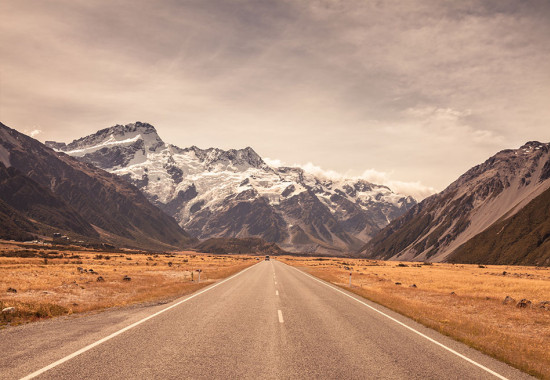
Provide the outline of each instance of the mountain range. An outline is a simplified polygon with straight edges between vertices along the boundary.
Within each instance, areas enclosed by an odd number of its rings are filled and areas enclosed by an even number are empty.
[[[0,238],[24,239],[60,232],[91,241],[104,241],[126,246],[155,249],[173,249],[191,245],[208,252],[268,252],[276,254],[288,251],[310,254],[353,254],[372,259],[491,264],[550,265],[550,144],[531,141],[516,149],[504,150],[466,172],[444,190],[417,203],[413,198],[393,193],[389,188],[362,180],[333,180],[312,175],[297,167],[271,167],[251,148],[223,150],[215,148],[201,149],[194,146],[183,149],[163,142],[154,127],[145,123],[136,122],[128,125],[117,125],[68,143],[46,142],[47,146],[0,123]]]
[[[68,144],[50,141],[46,142],[46,146],[117,175],[140,189],[150,201],[175,219],[187,232],[201,240],[220,237],[233,238],[259,237],[269,242],[276,243],[283,249],[307,253],[334,254],[358,250],[393,219],[401,215],[417,203],[413,198],[394,193],[389,188],[362,180],[333,180],[314,176],[297,167],[271,167],[251,148],[224,150],[215,148],[201,149],[195,146],[181,148],[164,142],[151,124],[137,122],[131,124],[114,126],[76,140]]]
[[[0,123],[0,227],[0,237],[20,240],[40,236],[51,236],[54,232],[67,234],[73,239],[80,239],[90,242],[107,242],[117,245],[147,249],[181,249],[184,245],[195,241],[174,220],[149,202],[136,187],[103,170],[62,153],[56,152],[39,142]]]
[[[472,168],[441,192],[427,198],[393,221],[361,249],[361,254],[370,258],[395,260],[438,261],[503,264],[550,265],[550,144],[532,141],[514,150],[510,149],[501,151],[483,163]]]

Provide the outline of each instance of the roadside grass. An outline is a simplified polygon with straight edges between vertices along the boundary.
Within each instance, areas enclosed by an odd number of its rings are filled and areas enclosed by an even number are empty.
[[[220,279],[227,277],[257,262],[254,257],[243,255],[211,255],[192,252],[172,252],[164,254],[118,253],[70,250],[52,253],[48,250],[39,253],[51,257],[17,257],[13,253],[17,248],[3,244],[0,248],[0,327],[10,324],[14,325],[40,319],[144,302],[166,302],[193,292]],[[200,280],[198,284],[198,269],[202,270]],[[16,308],[8,312],[1,311],[11,307]],[[126,275],[131,280],[123,280]]]
[[[300,268],[317,277],[346,289],[400,313],[412,319],[507,363],[523,371],[540,378],[550,379],[550,304],[546,309],[539,306],[541,302],[550,300],[550,268],[490,265],[486,266],[454,264],[431,264],[372,261],[360,259],[282,257],[281,261]],[[522,299],[531,300],[531,306],[519,309],[516,305]],[[506,296],[514,297],[515,303],[502,304]],[[349,287],[349,276],[352,272],[352,288]]]

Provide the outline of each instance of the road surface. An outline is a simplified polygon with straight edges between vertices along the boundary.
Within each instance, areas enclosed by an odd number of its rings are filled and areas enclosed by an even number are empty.
[[[35,377],[41,379],[213,379],[279,379],[300,378],[361,379],[523,379],[529,376],[386,309],[317,279],[277,261],[263,261],[229,278],[212,285],[194,294],[164,305],[137,306],[77,317],[62,318],[0,330],[0,378],[15,379]]]

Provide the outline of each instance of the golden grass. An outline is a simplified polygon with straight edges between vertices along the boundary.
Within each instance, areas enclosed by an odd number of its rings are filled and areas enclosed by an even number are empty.
[[[423,265],[418,263],[403,263],[376,261],[356,259],[325,259],[286,257],[279,259],[288,264],[302,268],[313,275],[335,284],[396,311],[444,334],[454,338],[537,377],[550,379],[550,310],[538,307],[540,302],[550,300],[550,268],[503,266],[489,266],[481,268],[476,265],[444,264]],[[517,308],[515,303],[506,305],[502,302],[507,295],[513,297],[517,302],[525,298],[532,302],[533,308]],[[352,272],[352,287],[349,289],[349,276]]]
[[[257,262],[255,258],[243,255],[210,255],[191,252],[175,252],[167,254],[110,253],[85,250],[56,251],[55,248],[36,251],[42,254],[49,254],[51,258],[31,257],[33,258],[1,257],[2,253],[20,250],[15,244],[0,244],[0,326],[8,324],[17,324],[42,318],[95,310],[141,302],[156,301],[167,301],[190,293],[215,281],[229,276]],[[2,309],[13,306],[17,310],[13,313],[1,313]],[[197,269],[202,269],[199,285]],[[7,292],[9,288],[17,289],[17,293]],[[129,276],[132,281],[123,281],[124,276]],[[81,273],[77,267],[85,269],[89,272]],[[105,280],[101,282],[96,281],[101,276]],[[90,269],[98,274],[91,274]]]

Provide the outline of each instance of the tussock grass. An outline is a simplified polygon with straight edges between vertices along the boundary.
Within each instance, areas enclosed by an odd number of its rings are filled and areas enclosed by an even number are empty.
[[[305,258],[286,257],[280,259],[288,264],[302,268],[313,275],[352,291],[364,297],[394,310],[444,334],[454,338],[537,377],[550,379],[550,311],[537,307],[540,302],[550,300],[550,268],[490,265],[481,268],[477,265],[443,264],[424,265],[417,263],[405,263],[363,260],[359,259],[330,259],[321,261]],[[532,307],[519,309],[513,304],[506,305],[502,302],[506,296],[511,296],[518,302],[524,298],[532,301]],[[352,287],[349,289],[349,276],[352,272]]]
[[[257,262],[255,258],[243,255],[225,255],[221,256],[201,254],[193,252],[181,252],[166,254],[152,254],[120,253],[89,251],[66,251],[45,257],[42,253],[29,257],[18,257],[12,254],[1,255],[18,249],[3,243],[0,247],[0,325],[23,323],[39,319],[90,311],[142,302],[167,301],[190,293],[215,281],[229,276]],[[15,312],[1,314],[1,309],[15,307]],[[197,269],[202,270],[199,284]],[[132,281],[123,281],[124,276],[130,277]],[[87,269],[82,273],[78,268]],[[98,277],[102,277],[104,281],[98,281]],[[11,288],[18,292],[7,291]]]

